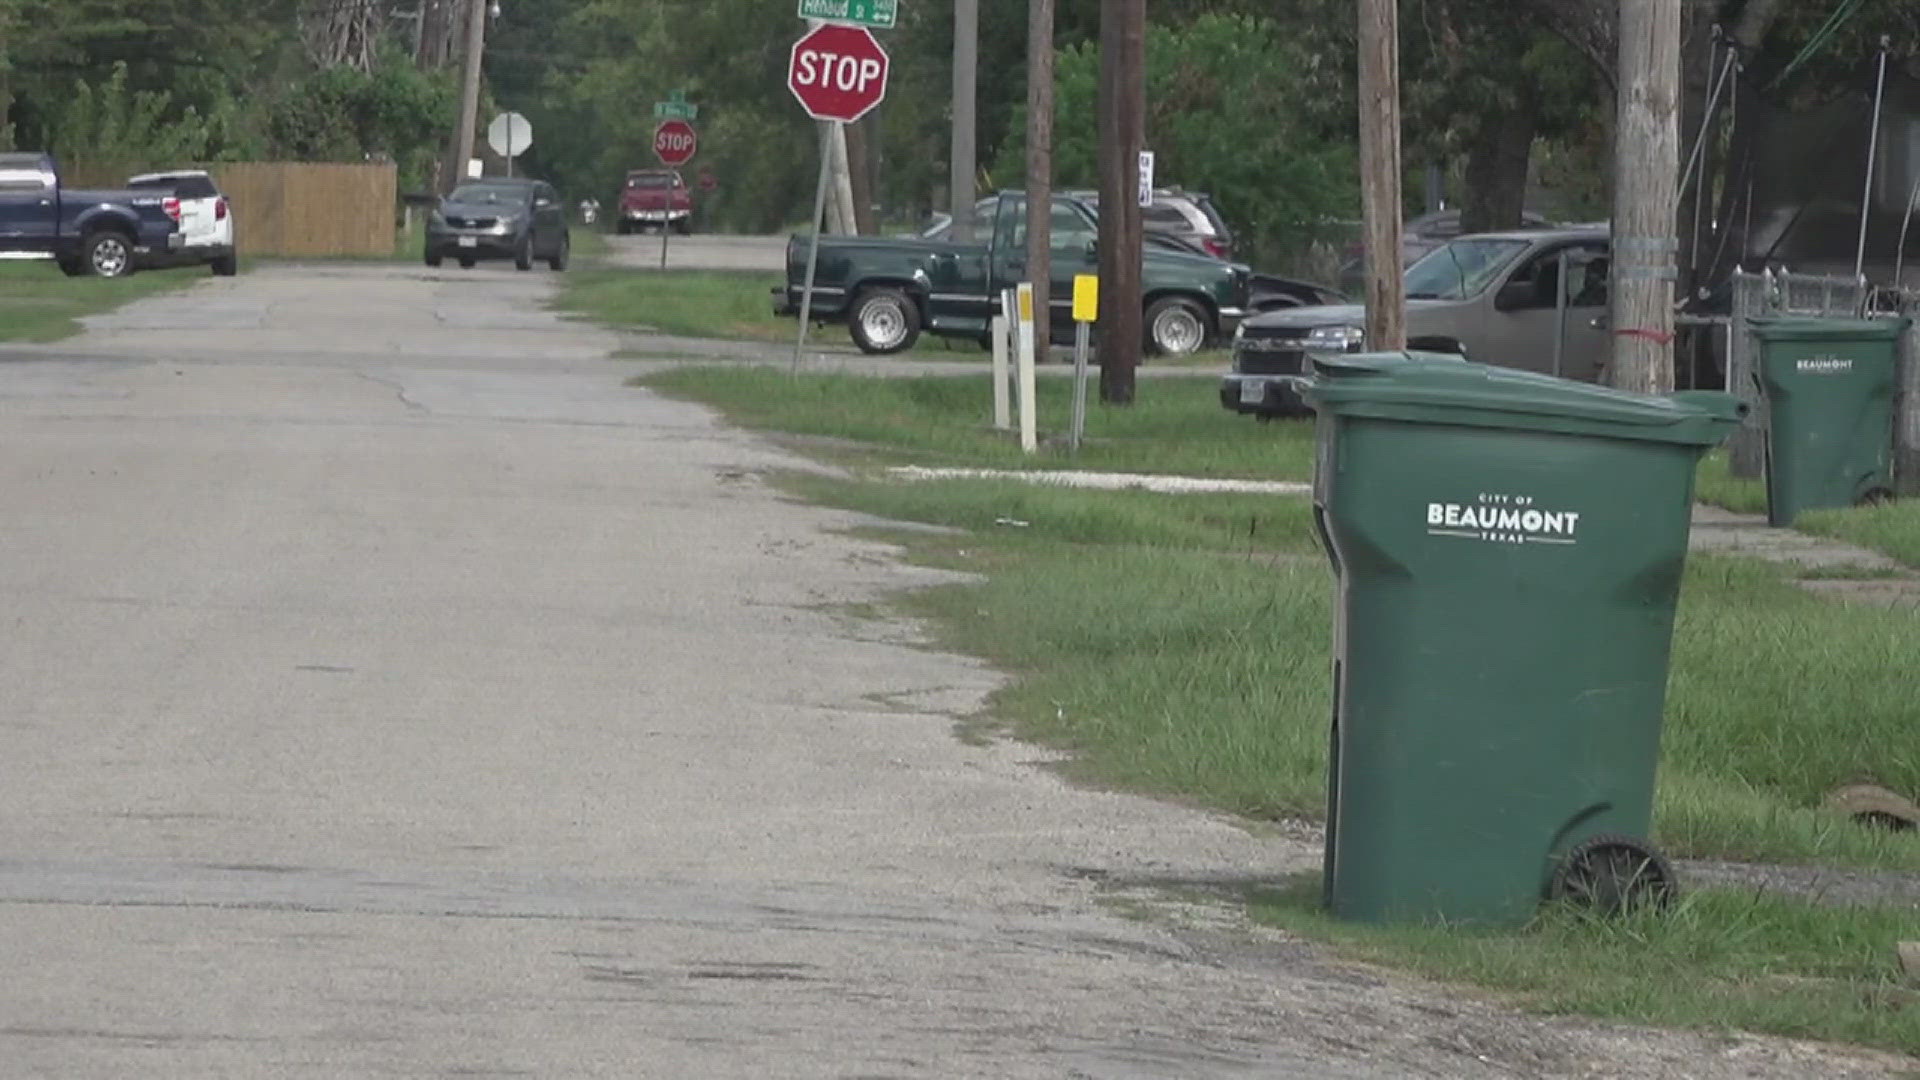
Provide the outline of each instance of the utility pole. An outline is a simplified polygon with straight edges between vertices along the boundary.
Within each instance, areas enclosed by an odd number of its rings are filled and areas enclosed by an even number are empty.
[[[1101,402],[1124,406],[1134,402],[1137,370],[1143,348],[1142,213],[1137,194],[1138,158],[1144,146],[1145,93],[1144,88],[1145,0],[1101,0],[1098,115],[1100,198],[1098,251],[1099,301],[1098,322]]]
[[[1674,210],[1678,151],[1678,91],[1681,0],[1620,0],[1610,319],[1612,346],[1609,382],[1617,388],[1646,393],[1668,392],[1673,388],[1674,286],[1677,245]]]
[[[1404,287],[1402,255],[1400,120],[1397,39],[1397,0],[1360,0],[1358,7],[1359,64],[1358,71],[1360,166],[1365,264],[1366,347],[1380,352],[1405,349]]]
[[[832,123],[829,136],[830,156],[830,194],[831,204],[829,220],[835,223],[835,231],[844,235],[855,235],[859,232],[852,189],[847,145],[846,124]]]
[[[1053,114],[1054,0],[1029,0],[1028,109],[1026,139],[1027,171],[1027,252],[1026,279],[1032,283],[1034,356],[1044,363],[1051,346],[1051,311],[1050,282]]]
[[[974,235],[975,171],[977,166],[977,85],[979,0],[955,0],[951,115],[952,121],[949,179],[949,200],[952,219],[951,236],[955,242],[971,243]]]
[[[454,133],[452,167],[443,185],[447,192],[466,179],[467,165],[473,154],[486,26],[486,0],[468,0],[468,32],[466,53],[464,59],[463,89],[458,124]]]

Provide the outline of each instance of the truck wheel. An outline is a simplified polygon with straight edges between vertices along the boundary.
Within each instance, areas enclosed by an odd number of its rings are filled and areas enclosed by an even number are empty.
[[[692,233],[691,218],[683,218],[674,224],[674,230],[681,235],[686,236]]]
[[[123,233],[109,231],[102,231],[90,235],[83,243],[83,265],[87,273],[104,278],[114,278],[126,276],[133,272],[132,243]]]
[[[911,348],[920,333],[920,315],[917,305],[898,288],[872,288],[860,291],[849,311],[849,326],[853,342],[864,352],[870,354],[892,354]]]
[[[625,236],[630,233],[629,223],[624,219],[616,223],[616,231],[617,235]]]
[[[1149,306],[1145,314],[1146,347],[1153,355],[1178,356],[1190,355],[1204,346],[1208,335],[1208,322],[1205,314],[1198,304],[1185,297],[1162,297]]]
[[[86,271],[85,265],[78,258],[61,258],[56,263],[65,276],[72,277],[82,276]]]

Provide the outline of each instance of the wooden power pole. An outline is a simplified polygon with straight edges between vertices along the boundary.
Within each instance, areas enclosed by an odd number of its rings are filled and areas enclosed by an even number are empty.
[[[1145,0],[1101,0],[1098,112],[1098,161],[1100,200],[1098,248],[1099,303],[1098,324],[1101,402],[1117,405],[1131,404],[1135,397],[1136,370],[1143,350],[1142,215],[1137,193],[1138,160],[1144,145],[1144,54]]]
[[[1050,277],[1053,138],[1054,0],[1029,0],[1028,101],[1026,141],[1027,251],[1025,278],[1032,283],[1034,356],[1044,362],[1051,346],[1051,314]]]
[[[1358,0],[1358,76],[1360,165],[1365,263],[1366,345],[1371,350],[1389,351],[1405,349],[1405,303],[1402,258],[1402,230],[1399,82],[1397,43],[1397,0]]]
[[[1675,197],[1678,148],[1679,48],[1682,0],[1620,0],[1611,282],[1612,347],[1609,380],[1614,387],[1645,393],[1667,392],[1673,388],[1674,288],[1676,252]]]
[[[466,53],[464,59],[463,88],[458,119],[452,142],[452,166],[444,180],[443,189],[448,192],[466,179],[467,164],[473,156],[487,15],[486,0],[468,0]]]
[[[955,0],[952,87],[952,122],[949,177],[949,200],[952,219],[951,237],[955,242],[970,243],[974,236],[975,171],[977,166],[977,91],[979,0]]]

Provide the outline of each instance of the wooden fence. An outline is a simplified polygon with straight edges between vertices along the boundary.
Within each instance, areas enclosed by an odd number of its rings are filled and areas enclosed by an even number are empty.
[[[294,257],[331,256],[391,257],[396,237],[397,176],[394,164],[264,163],[215,164],[208,167],[233,210],[236,220],[236,241],[243,255]]]

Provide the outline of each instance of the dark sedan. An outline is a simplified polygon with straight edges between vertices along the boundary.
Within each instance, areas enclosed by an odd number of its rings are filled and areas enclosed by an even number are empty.
[[[555,190],[545,182],[523,179],[490,178],[461,184],[429,214],[424,259],[427,266],[438,267],[446,257],[456,259],[462,267],[471,267],[480,259],[512,259],[519,270],[529,270],[536,259],[545,261],[555,272],[566,268],[570,252],[570,237],[562,205]]]

